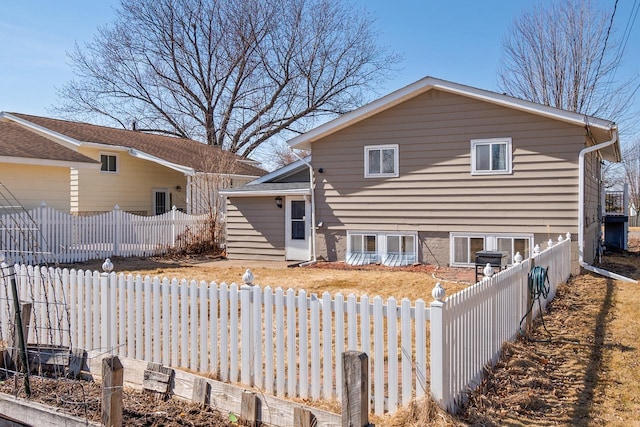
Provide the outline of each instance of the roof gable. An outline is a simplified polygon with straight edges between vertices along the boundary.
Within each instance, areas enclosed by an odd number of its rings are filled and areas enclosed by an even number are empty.
[[[9,119],[17,119],[28,126],[32,125],[50,131],[56,136],[62,136],[67,143],[77,143],[77,145],[91,145],[96,144],[107,147],[127,148],[133,156],[163,164],[169,167],[181,167],[195,172],[214,173],[228,173],[236,175],[261,176],[266,172],[262,169],[247,163],[246,159],[224,150],[187,139],[159,135],[124,129],[113,128],[89,124],[16,113],[5,113],[4,116]]]
[[[414,83],[393,92],[374,101],[311,130],[290,140],[288,145],[300,149],[310,149],[312,143],[341,130],[427,92],[431,90],[438,90],[455,94],[544,117],[583,127],[587,125],[596,131],[595,140],[600,142],[610,138],[611,129],[615,127],[614,122],[556,108],[481,89],[430,77],[426,77]],[[616,158],[619,153],[611,153],[611,157]],[[616,141],[617,151],[619,152],[618,142]]]

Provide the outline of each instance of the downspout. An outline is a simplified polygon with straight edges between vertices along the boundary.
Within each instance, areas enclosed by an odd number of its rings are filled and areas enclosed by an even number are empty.
[[[312,225],[311,229],[312,235],[311,239],[312,247],[312,260],[299,264],[302,266],[311,265],[317,263],[316,248],[316,230],[315,207],[314,175],[313,166],[302,158],[292,149],[291,151],[296,158],[297,158],[309,168],[310,178],[309,185],[310,183],[311,211],[311,221]]]
[[[584,260],[584,229],[585,177],[585,158],[586,154],[605,148],[616,143],[618,139],[618,130],[616,125],[611,128],[612,138],[608,141],[589,147],[582,149],[579,154],[579,176],[578,229],[578,241],[579,265],[586,270],[593,272],[600,275],[614,279],[637,284],[636,280],[587,264]]]

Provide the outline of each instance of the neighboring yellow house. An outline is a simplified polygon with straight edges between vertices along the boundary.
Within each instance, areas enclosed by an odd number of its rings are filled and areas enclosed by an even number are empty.
[[[27,210],[44,202],[56,209],[79,215],[93,214],[112,210],[116,204],[124,211],[144,215],[162,214],[174,206],[189,213],[204,213],[218,206],[218,188],[240,186],[266,173],[256,163],[220,149],[191,140],[157,135],[131,130],[119,129],[15,113],[0,112],[0,194],[11,195],[0,199],[0,210],[10,204],[9,199],[14,198]]]

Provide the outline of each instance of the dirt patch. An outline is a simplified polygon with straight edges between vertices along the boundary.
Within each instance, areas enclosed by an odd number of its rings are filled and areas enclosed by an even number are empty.
[[[180,400],[172,399],[165,401],[159,400],[151,395],[125,388],[123,399],[123,426],[146,426],[150,427],[171,426],[227,426],[238,425],[231,422],[228,417],[208,407],[203,407]],[[30,377],[30,384],[32,393],[31,400],[57,408],[66,413],[95,422],[101,422],[101,409],[102,389],[99,383],[88,381],[76,381],[38,377]],[[23,381],[16,376],[8,380],[0,382],[0,392],[6,393],[22,398],[26,398],[23,386]]]

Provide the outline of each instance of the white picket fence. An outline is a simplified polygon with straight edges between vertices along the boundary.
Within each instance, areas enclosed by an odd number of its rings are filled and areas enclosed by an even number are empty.
[[[115,256],[149,256],[164,253],[169,248],[187,247],[194,239],[207,231],[207,215],[189,215],[174,209],[159,216],[139,216],[122,211],[116,206],[112,211],[92,216],[76,216],[50,208],[44,205],[28,211],[0,215],[0,254],[16,263],[37,264],[70,263]]]
[[[323,294],[319,296],[289,289],[135,276],[121,274],[16,266],[20,299],[34,302],[30,336],[39,342],[105,352],[213,374],[221,380],[252,386],[274,395],[314,399],[341,399],[341,353],[347,350],[363,351],[369,356],[371,410],[377,414],[393,412],[413,399],[423,397],[429,391],[443,407],[453,410],[466,391],[477,385],[484,365],[495,361],[502,343],[516,336],[520,319],[525,312],[526,280],[529,264],[527,260],[442,301],[435,300],[428,308],[422,300],[415,301],[349,296]],[[570,268],[570,243],[568,239],[535,256],[536,265],[548,266],[553,289],[568,277]],[[0,287],[0,340],[9,335],[11,314],[9,273],[5,272]],[[430,350],[430,367],[426,362]]]
[[[440,406],[454,412],[472,390],[480,384],[484,366],[496,364],[503,344],[516,338],[520,329],[520,323],[527,312],[528,274],[531,269],[531,259],[527,259],[448,298],[444,301],[435,301],[430,304],[431,318],[430,332],[431,346],[431,394]],[[550,240],[547,244],[547,249],[541,252],[534,250],[533,263],[547,269],[550,291],[546,299],[534,302],[532,315],[534,319],[540,315],[540,307],[544,308],[554,297],[558,285],[567,281],[571,271],[571,240],[568,234],[566,239],[559,235],[557,243]]]

